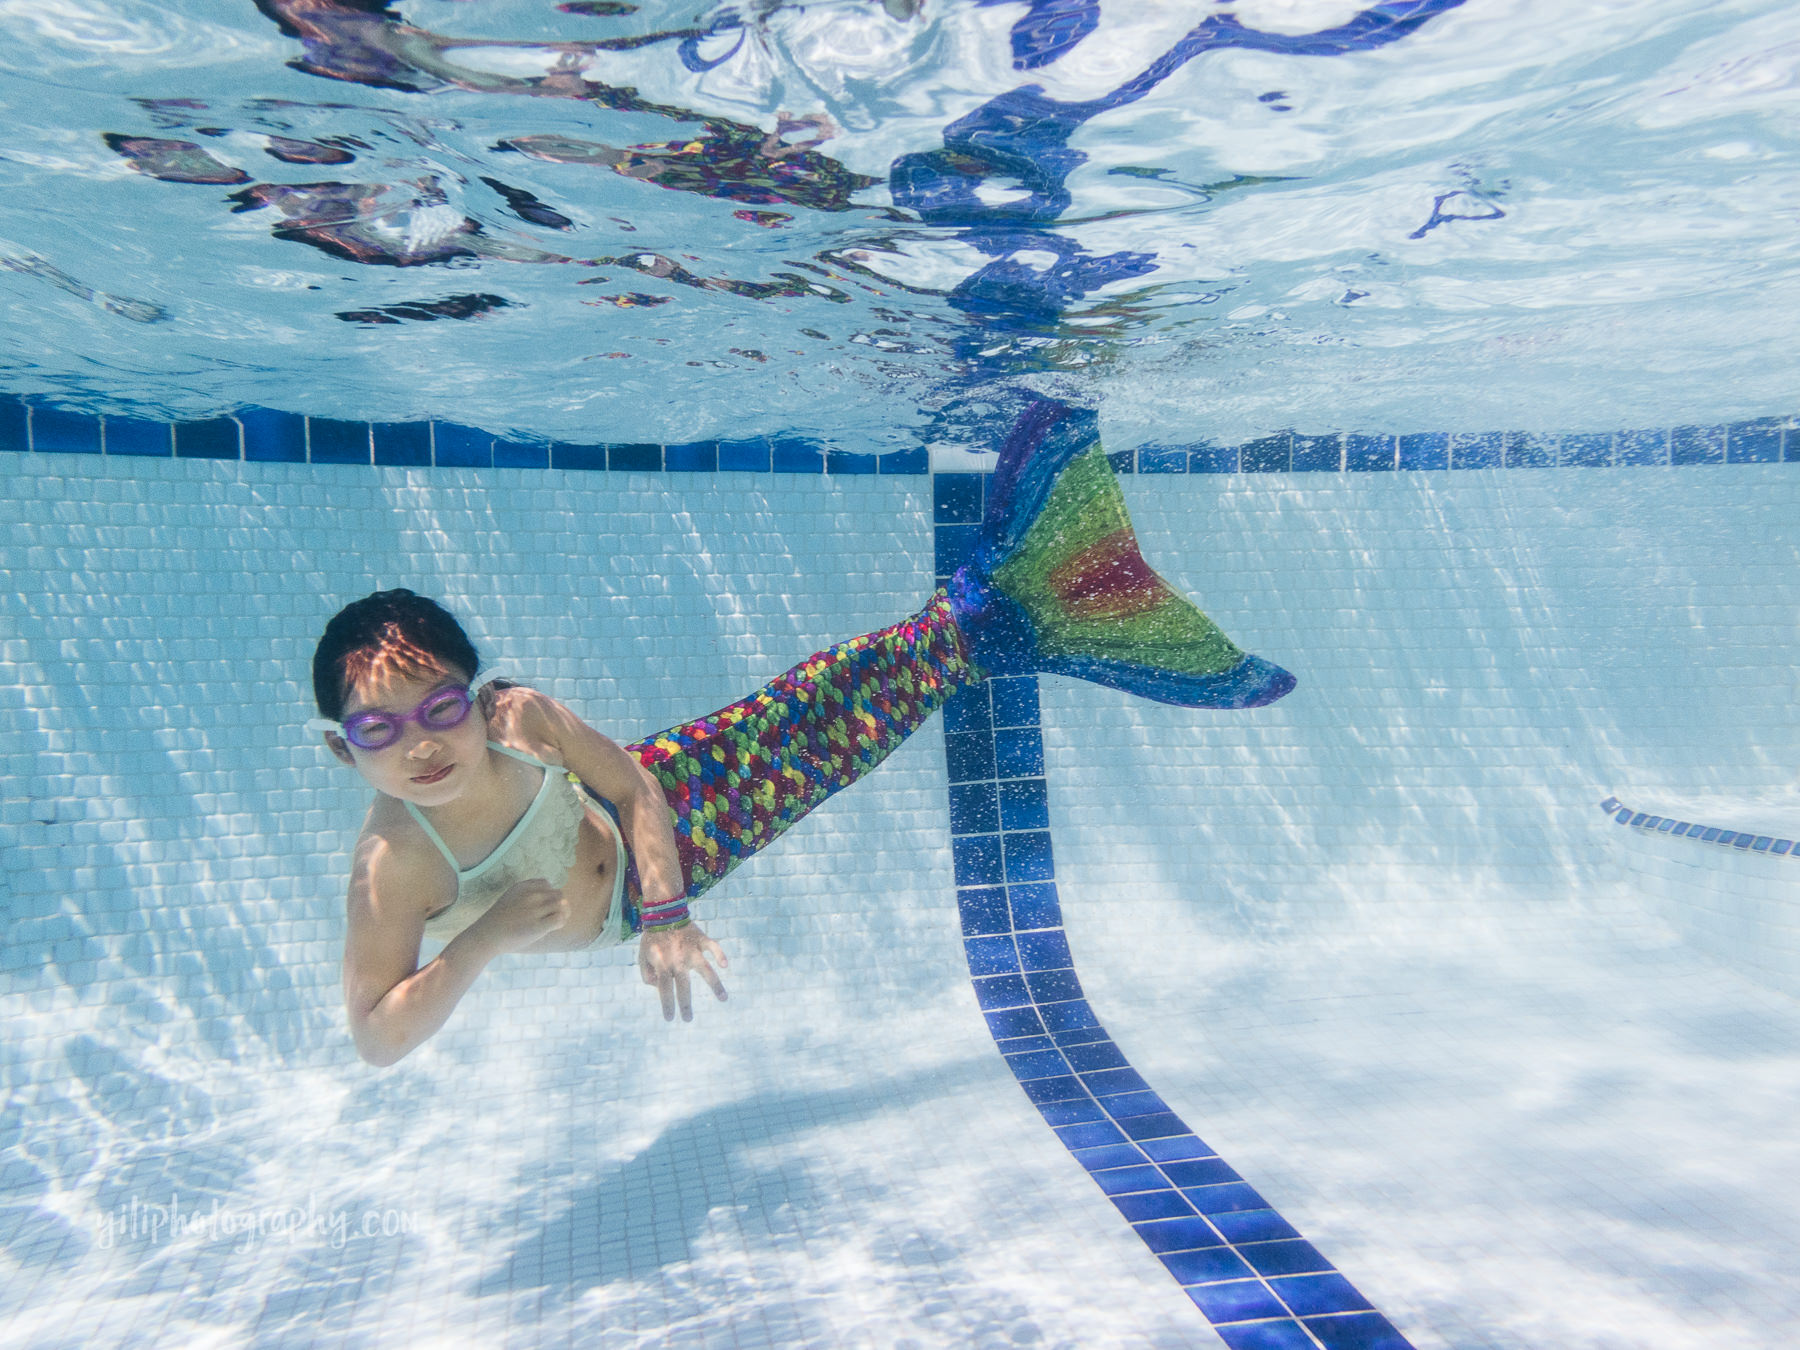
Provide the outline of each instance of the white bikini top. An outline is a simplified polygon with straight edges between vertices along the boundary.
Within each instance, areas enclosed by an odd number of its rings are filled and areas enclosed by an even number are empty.
[[[425,816],[412,801],[403,804],[447,860],[459,880],[456,901],[425,921],[425,936],[447,943],[485,913],[508,888],[521,881],[540,877],[556,888],[563,887],[575,859],[580,822],[587,814],[604,825],[614,841],[616,860],[612,895],[604,927],[592,946],[611,945],[625,941],[622,900],[626,863],[624,845],[616,824],[598,802],[588,796],[576,774],[556,769],[533,756],[491,740],[487,747],[543,770],[539,788],[530,805],[501,842],[482,860],[465,870]]]

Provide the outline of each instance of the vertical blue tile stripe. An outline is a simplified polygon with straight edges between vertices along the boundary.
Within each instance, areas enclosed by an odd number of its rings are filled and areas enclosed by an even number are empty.
[[[1087,1003],[1062,925],[1048,819],[1036,677],[994,678],[957,696],[945,709],[953,860],[965,956],[979,1007],[1000,1052],[1027,1099],[1228,1345],[1246,1349],[1368,1347],[1372,1350],[1411,1350],[1410,1343],[1250,1185],[1197,1136],[1130,1064]],[[933,482],[938,556],[955,555],[980,508],[984,476],[960,474]],[[1358,445],[1367,472],[1377,456],[1398,453],[1390,441],[1383,446]]]

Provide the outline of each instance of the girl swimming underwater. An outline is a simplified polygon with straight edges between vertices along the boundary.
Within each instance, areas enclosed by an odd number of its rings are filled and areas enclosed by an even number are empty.
[[[621,747],[552,698],[481,672],[476,651],[452,615],[412,591],[383,591],[347,606],[328,625],[313,658],[314,684],[326,745],[378,791],[354,851],[344,969],[349,1023],[360,1053],[373,1064],[390,1065],[437,1031],[487,963],[500,953],[569,950],[637,938],[641,978],[658,989],[665,1018],[691,1019],[690,977],[699,977],[723,1000],[724,952],[691,919],[686,906],[828,797],[873,768],[954,694],[994,674],[1063,673],[1187,707],[1249,708],[1276,700],[1295,686],[1291,674],[1241,650],[1142,560],[1092,414],[1041,401],[1022,415],[1000,455],[973,558],[910,618],[820,652],[728,708]],[[424,936],[447,943],[435,960],[418,965]]]

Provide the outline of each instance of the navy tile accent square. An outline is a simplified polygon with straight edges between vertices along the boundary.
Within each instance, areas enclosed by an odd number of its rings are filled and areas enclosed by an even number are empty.
[[[1450,438],[1450,468],[1457,470],[1499,468],[1503,463],[1502,438],[1497,434],[1453,433]]]
[[[235,415],[243,428],[244,457],[247,461],[299,463],[306,460],[306,432],[304,419],[298,415],[266,408],[248,408]]]
[[[1204,1218],[1194,1217],[1155,1221],[1136,1226],[1136,1231],[1150,1251],[1158,1253],[1207,1248],[1223,1245],[1223,1241]]]
[[[1293,1225],[1273,1210],[1234,1210],[1228,1213],[1213,1216],[1213,1227],[1235,1242],[1273,1242],[1274,1238],[1301,1237]]]
[[[0,451],[10,451],[23,452],[29,450],[29,442],[25,404],[18,396],[0,394]]]
[[[1053,1033],[1099,1026],[1098,1021],[1089,1005],[1082,999],[1039,1004],[1038,1010],[1046,1027]]]
[[[1081,1046],[1110,1039],[1104,1029],[1096,1022],[1093,1026],[1060,1031],[1054,1033],[1052,1038],[1059,1047]]]
[[[431,427],[430,422],[373,423],[374,463],[384,465],[411,466],[428,466],[432,464]]]
[[[1253,1273],[1237,1254],[1224,1246],[1186,1252],[1161,1254],[1160,1258],[1178,1282],[1184,1285],[1210,1283],[1252,1276]]]
[[[1061,1054],[1054,1050],[1038,1050],[1005,1055],[1005,1061],[1017,1080],[1021,1082],[1052,1077],[1068,1077],[1068,1067]],[[1132,1162],[1141,1163],[1143,1159],[1137,1158]]]
[[[826,472],[837,475],[874,475],[877,471],[877,459],[873,454],[831,450],[826,453]]]
[[[1004,1054],[1023,1053],[1056,1048],[1053,1039],[1043,1034],[1023,1037],[1010,1038],[1002,1042],[995,1042]],[[1019,979],[1015,976],[983,977],[991,981]],[[1023,987],[1022,978],[1019,985]]]
[[[1150,1141],[1143,1146],[1147,1155],[1157,1162],[1170,1162],[1211,1157],[1215,1156],[1212,1150],[1194,1135],[1186,1135],[1178,1137]]]
[[[1318,1339],[1326,1350],[1412,1350],[1411,1343],[1399,1333],[1387,1319],[1377,1312],[1305,1318],[1303,1323]]]
[[[610,471],[639,472],[659,472],[663,467],[661,444],[639,443],[607,445],[607,466]]]
[[[936,575],[949,576],[967,562],[979,539],[980,527],[976,525],[940,525],[935,528],[934,539]]]
[[[963,941],[971,976],[982,976],[1019,972],[1017,955],[1010,936],[974,936]]]
[[[1012,913],[1014,928],[1020,931],[1061,927],[1062,920],[1057,893],[1053,883],[1026,883],[1009,887],[1008,892]]]
[[[101,453],[100,419],[96,416],[40,406],[33,406],[31,416],[32,445],[39,452],[76,453]]]
[[[1063,1047],[1063,1053],[1071,1067],[1079,1074],[1129,1066],[1122,1051],[1109,1039]]]
[[[1555,467],[1558,458],[1556,437],[1536,433],[1512,432],[1503,436],[1505,467],[1512,468]]]
[[[1447,469],[1449,462],[1449,437],[1447,433],[1410,433],[1398,437],[1398,467],[1403,470],[1418,471]]]
[[[1021,1083],[1021,1087],[1029,1100],[1035,1103],[1048,1103],[1083,1098],[1087,1095],[1078,1078],[1068,1075],[1033,1079]]]
[[[988,683],[984,682],[955,694],[944,706],[943,711],[945,731],[952,732],[991,730],[992,722]]]
[[[1221,1326],[1216,1329],[1230,1350],[1316,1350],[1316,1344],[1298,1321],[1280,1321],[1255,1322],[1240,1326]],[[1187,1292],[1192,1296],[1197,1290],[1191,1287]]]
[[[779,472],[810,473],[822,473],[824,469],[824,455],[822,447],[812,439],[795,437],[772,438],[771,445],[774,471]]]
[[[878,457],[878,470],[881,475],[887,476],[902,475],[921,476],[929,474],[929,456],[925,447],[920,446],[904,451],[884,454]]]
[[[1150,1091],[1149,1085],[1133,1068],[1127,1067],[1098,1070],[1079,1074],[1082,1080],[1097,1098],[1115,1095]],[[1028,983],[1039,977],[1027,976]]]
[[[1668,431],[1653,430],[1621,431],[1616,438],[1617,463],[1624,466],[1667,465],[1670,461]]]
[[[937,473],[933,478],[934,524],[979,524],[983,514],[983,486],[985,475],[974,473]]]
[[[1128,1222],[1135,1223],[1157,1219],[1191,1216],[1194,1211],[1177,1190],[1163,1190],[1110,1197],[1114,1205]]]
[[[1781,458],[1781,423],[1779,419],[1759,419],[1752,421],[1731,424],[1727,429],[1727,457],[1729,462],[1779,462]]]
[[[1292,438],[1292,471],[1340,471],[1343,466],[1343,438],[1339,435],[1303,435],[1295,434]]]
[[[718,466],[721,471],[744,472],[768,472],[771,467],[771,450],[768,442],[762,438],[749,438],[738,440],[722,440],[718,442]]]
[[[1227,447],[1202,443],[1191,448],[1188,467],[1190,473],[1234,473],[1239,471],[1237,446]]]
[[[1145,1157],[1138,1148],[1132,1145],[1122,1143],[1088,1149],[1072,1150],[1076,1160],[1089,1172],[1134,1165],[1142,1165]]]
[[[952,837],[954,868],[958,887],[998,885],[1002,882],[999,835]]]
[[[1310,1274],[1330,1271],[1335,1268],[1311,1244],[1303,1240],[1288,1240],[1249,1244],[1240,1247],[1241,1252],[1260,1274],[1268,1276]]]
[[[1097,1185],[1108,1195],[1118,1195],[1167,1189],[1167,1184],[1155,1167],[1141,1164],[1137,1166],[1097,1171],[1090,1174]]]
[[[979,1007],[984,1010],[1021,1008],[1029,1004],[1032,1000],[1021,976],[1014,974],[978,977],[972,980]]]
[[[1004,889],[996,887],[980,887],[958,891],[959,912],[963,936],[968,937],[996,935],[1010,933],[1010,919]]]
[[[1027,970],[1046,970],[1072,966],[1073,962],[1065,936],[1061,931],[1052,929],[1040,932],[1020,933],[1017,940],[1023,959],[1023,967]]]
[[[1026,981],[1034,1000],[1041,1004],[1054,1004],[1082,997],[1082,990],[1075,972],[1071,967],[1059,970],[1044,972],[1032,972],[1026,975]]]
[[[1209,1320],[1215,1323],[1227,1323],[1286,1316],[1287,1311],[1260,1281],[1253,1279],[1189,1286],[1188,1291],[1196,1305]]]
[[[1184,474],[1188,472],[1189,450],[1185,447],[1142,446],[1137,451],[1138,471],[1142,473],[1169,473]]]
[[[487,432],[453,423],[437,422],[433,426],[435,463],[441,467],[468,467],[491,468],[493,461],[492,449],[494,437]],[[571,467],[561,462],[562,453],[568,448],[559,444],[557,448],[558,468]]]
[[[994,725],[999,727],[1038,726],[1041,720],[1037,677],[1032,676],[996,678],[988,681],[992,694]]]
[[[548,444],[497,439],[493,440],[493,467],[500,468],[538,469],[550,467],[550,448]]]
[[[1005,839],[1005,877],[1008,882],[1040,882],[1054,878],[1054,870],[1051,837],[1048,831],[1027,831],[1006,834]]]
[[[1560,444],[1560,464],[1570,467],[1610,467],[1613,462],[1613,437],[1609,434],[1573,434],[1562,436]]]
[[[1059,1138],[1070,1150],[1108,1145],[1122,1141],[1124,1137],[1110,1122],[1093,1121],[1051,1126]],[[1084,1099],[1070,1101],[1039,1104],[1039,1111],[1049,1120],[1052,1112],[1068,1111],[1091,1105]],[[1192,1213],[1191,1207],[1184,1207],[1182,1213]]]
[[[310,417],[308,421],[310,461],[315,464],[373,464],[370,423],[318,417]]]
[[[713,472],[719,469],[719,444],[716,440],[667,445],[664,450],[666,467],[669,471],[692,472]]]
[[[1118,1122],[1121,1129],[1134,1140],[1149,1140],[1168,1135],[1188,1133],[1187,1126],[1171,1112],[1148,1115],[1127,1118]]]
[[[1107,452],[1107,458],[1115,473],[1120,475],[1131,474],[1135,469],[1135,451],[1129,450]]]
[[[1372,1306],[1343,1275],[1333,1272],[1272,1279],[1269,1285],[1292,1311],[1301,1315],[1372,1310]]]
[[[1146,1090],[1105,1097],[1101,1103],[1111,1118],[1121,1122],[1140,1117],[1172,1115],[1167,1106],[1156,1093]],[[1162,1131],[1144,1138],[1163,1137]],[[1185,1129],[1180,1133],[1187,1133]]]
[[[975,732],[947,732],[945,736],[948,773],[951,784],[979,780],[990,780],[995,777],[994,742],[991,733]]]
[[[173,456],[173,441],[170,423],[108,416],[105,420],[105,452],[111,455],[169,457]]]
[[[1041,733],[1036,726],[997,730],[994,737],[997,772],[1000,778],[1011,779],[1040,776],[1044,774],[1044,751]]]
[[[1267,1201],[1248,1184],[1239,1182],[1196,1188],[1181,1188],[1184,1193],[1200,1213],[1210,1215],[1223,1214],[1238,1210],[1269,1208]],[[1130,1134],[1132,1122],[1125,1122],[1125,1128]]]
[[[1166,1162],[1163,1167],[1171,1181],[1181,1187],[1212,1185],[1243,1180],[1222,1158],[1208,1157]]]
[[[1071,1102],[1037,1102],[1037,1111],[1057,1134],[1066,1148],[1101,1148],[1112,1143],[1123,1143],[1125,1137],[1111,1121],[1103,1120],[1072,1121],[1066,1125],[1058,1125],[1057,1116],[1083,1111],[1093,1111],[1093,1103],[1083,1097]],[[1193,1213],[1192,1208],[1183,1208],[1182,1213]]]
[[[1269,472],[1288,472],[1291,466],[1291,435],[1284,432],[1246,442],[1239,447],[1241,471],[1246,473]]]
[[[1365,472],[1394,470],[1398,464],[1395,437],[1350,434],[1345,437],[1344,460],[1346,470]]]
[[[950,807],[951,829],[953,835],[994,833],[1000,829],[1000,816],[996,805],[994,784],[984,782],[971,782],[952,785],[950,789]]]
[[[1124,1136],[1110,1126],[1097,1104],[1088,1099],[1078,1101],[1040,1105],[1038,1109],[1046,1122],[1054,1128],[1071,1149],[1124,1142]],[[1069,1137],[1063,1134],[1062,1127],[1089,1125],[1103,1126],[1111,1132],[1091,1143],[1067,1143]]]
[[[1678,465],[1687,464],[1724,463],[1726,434],[1723,426],[1679,426],[1672,429],[1670,436],[1670,463]]]
[[[195,421],[175,424],[175,454],[179,457],[188,457],[235,460],[241,457],[239,425],[229,417]]]
[[[1003,1039],[1009,1037],[1044,1034],[1044,1027],[1035,1010],[1030,1007],[1018,1007],[1009,1009],[985,1012],[984,1016],[995,1039]]]

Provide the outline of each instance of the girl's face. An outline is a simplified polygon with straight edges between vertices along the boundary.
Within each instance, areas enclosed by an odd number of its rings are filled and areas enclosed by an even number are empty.
[[[429,728],[417,720],[404,721],[395,741],[377,750],[366,750],[327,732],[327,743],[338,758],[353,766],[372,787],[390,796],[424,807],[443,805],[460,797],[475,768],[485,763],[488,728],[484,707],[477,701],[460,724],[450,727]],[[344,719],[369,711],[403,715],[415,712],[423,702],[447,689],[466,685],[470,676],[440,667],[398,669],[384,663],[353,682],[344,707]]]

